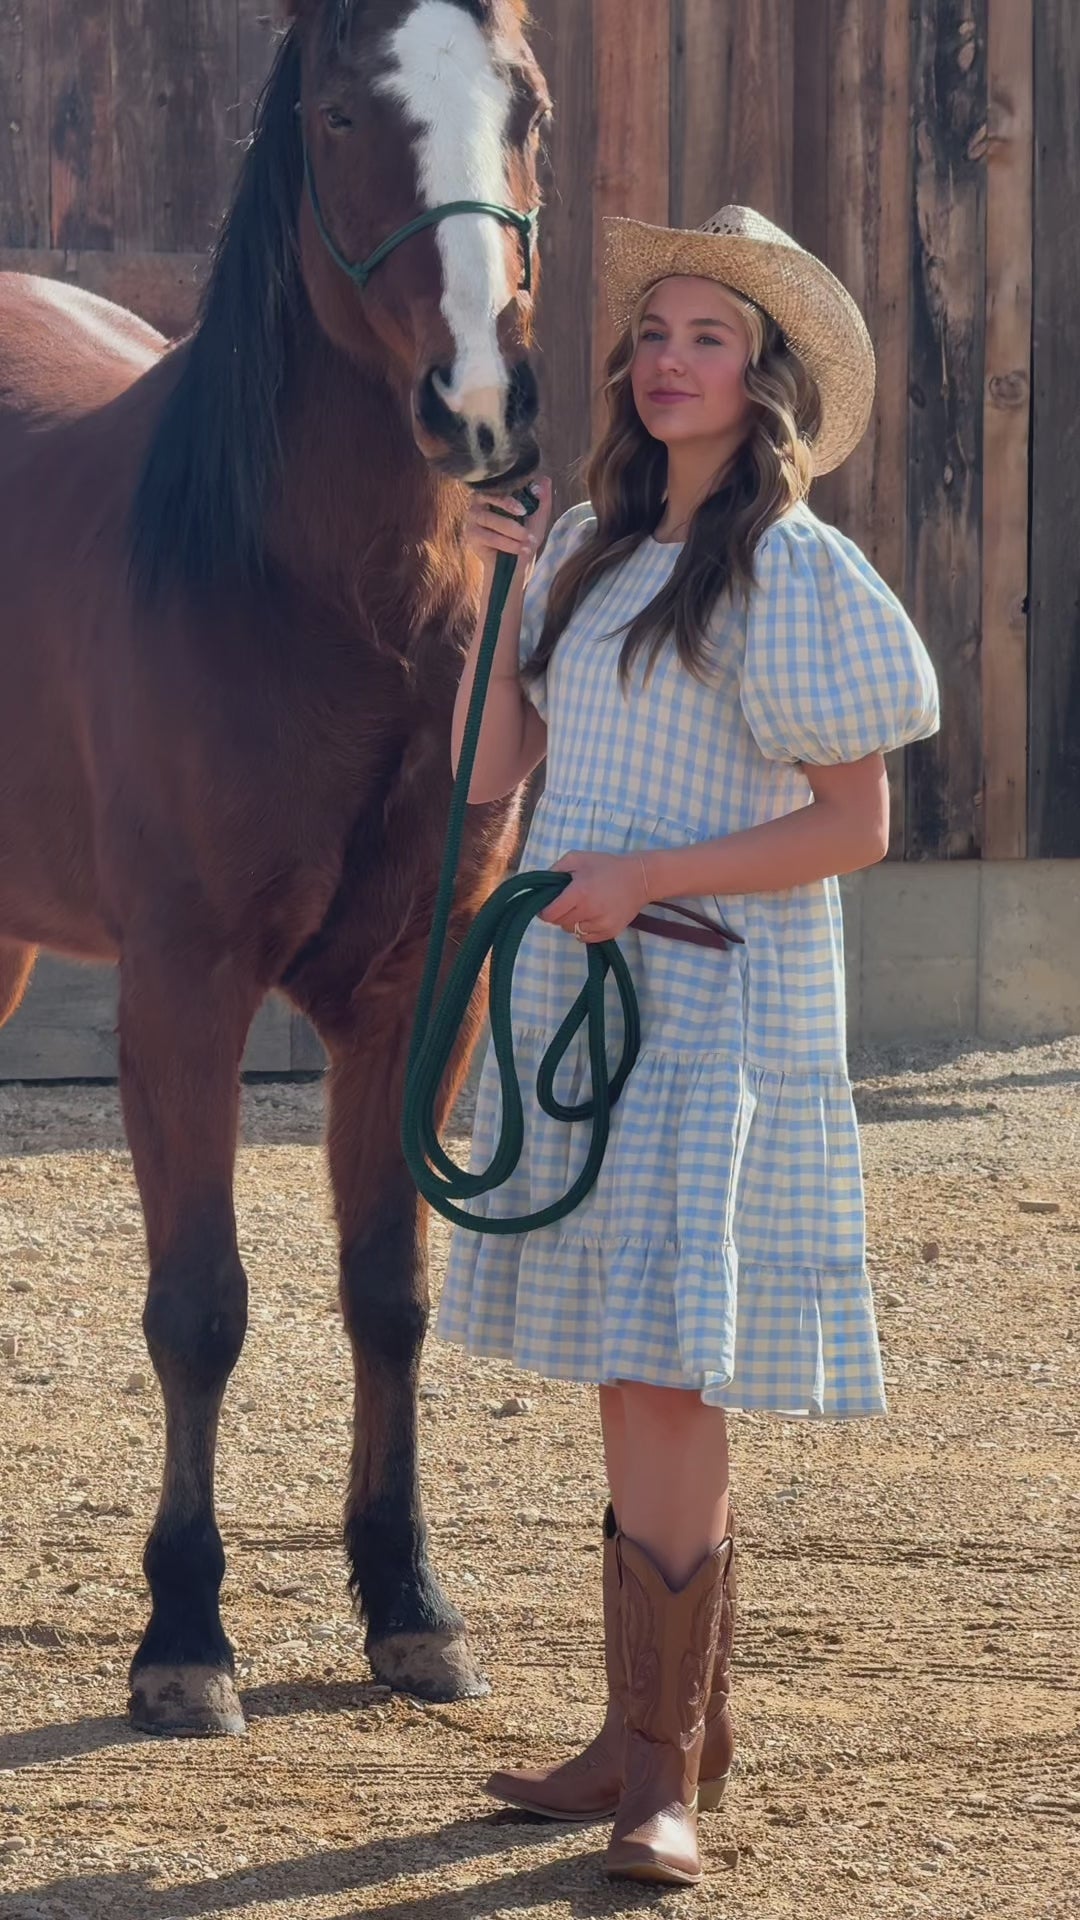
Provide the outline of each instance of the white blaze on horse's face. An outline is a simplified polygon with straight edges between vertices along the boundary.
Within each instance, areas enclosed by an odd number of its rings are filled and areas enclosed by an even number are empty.
[[[428,208],[464,198],[507,205],[508,191],[505,138],[512,102],[510,85],[493,63],[491,46],[476,21],[451,0],[421,0],[389,39],[393,70],[378,83],[421,129],[415,145],[420,190]],[[466,214],[447,219],[435,228],[443,269],[442,311],[456,347],[450,383],[439,383],[440,397],[465,426],[476,464],[475,479],[484,477],[501,456],[511,456],[506,421],[509,370],[498,343],[497,318],[513,297],[504,226],[491,216]],[[486,454],[477,439],[480,433],[489,450]]]

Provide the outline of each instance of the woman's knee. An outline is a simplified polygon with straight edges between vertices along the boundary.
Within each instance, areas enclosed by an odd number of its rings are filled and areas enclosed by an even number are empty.
[[[624,1416],[628,1429],[651,1430],[663,1433],[677,1433],[705,1426],[723,1433],[725,1426],[723,1410],[705,1405],[699,1391],[655,1386],[639,1382],[620,1382]]]

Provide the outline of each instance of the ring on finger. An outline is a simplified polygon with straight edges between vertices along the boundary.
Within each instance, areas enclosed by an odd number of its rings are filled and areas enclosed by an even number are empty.
[[[586,934],[582,925],[579,921],[574,923],[572,931],[574,936],[578,941],[583,942],[586,940]]]

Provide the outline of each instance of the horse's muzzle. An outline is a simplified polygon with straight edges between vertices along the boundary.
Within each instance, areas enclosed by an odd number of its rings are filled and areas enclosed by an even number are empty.
[[[539,407],[539,395],[535,372],[524,358],[511,369],[505,388],[452,398],[451,377],[446,369],[432,367],[419,383],[414,396],[414,431],[418,446],[430,463],[449,476],[480,484],[506,477],[528,477],[539,465],[539,449],[534,429]]]

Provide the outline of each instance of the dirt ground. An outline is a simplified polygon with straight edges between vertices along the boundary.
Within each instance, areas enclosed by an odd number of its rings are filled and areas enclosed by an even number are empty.
[[[247,1741],[168,1743],[132,1736],[123,1719],[126,1665],[145,1615],[140,1550],[157,1498],[161,1435],[157,1390],[140,1337],[144,1245],[112,1088],[0,1088],[0,1910],[7,1920],[337,1920],[589,1920],[648,1911],[746,1920],[1080,1916],[1080,1502],[1077,1355],[1080,1331],[1080,1039],[1039,1048],[858,1063],[874,1268],[892,1419],[831,1429],[745,1417],[732,1423],[742,1531],[737,1691],[740,1760],[727,1806],[702,1824],[709,1877],[699,1893],[610,1888],[601,1871],[603,1829],[552,1829],[491,1811],[477,1784],[493,1763],[566,1754],[594,1729],[602,1686],[597,1627],[602,1464],[591,1396],[429,1343],[424,1366],[424,1477],[438,1569],[467,1614],[493,1690],[482,1703],[427,1709],[373,1687],[350,1614],[337,1535],[351,1401],[320,1142],[319,1086],[251,1086],[237,1184],[242,1247],[252,1282],[251,1328],[222,1419],[218,1508],[230,1562],[224,1599],[250,1724]]]

